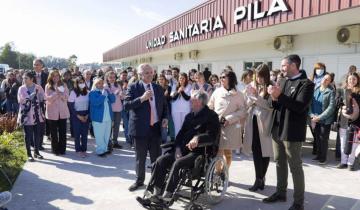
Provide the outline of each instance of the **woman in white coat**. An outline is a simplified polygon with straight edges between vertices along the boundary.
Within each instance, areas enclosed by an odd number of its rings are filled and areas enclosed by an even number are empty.
[[[188,82],[188,78],[186,73],[180,73],[179,78],[179,80],[175,90],[174,89],[170,95],[172,101],[171,106],[172,118],[174,123],[175,131],[175,137],[176,137],[181,128],[187,114],[190,113],[191,109],[190,99],[191,95],[191,86]]]
[[[246,96],[248,111],[249,115],[245,123],[244,140],[244,152],[248,154],[252,152],[255,169],[256,179],[254,185],[248,189],[253,192],[259,189],[263,190],[265,185],[265,177],[270,159],[273,155],[272,146],[272,141],[270,127],[272,116],[272,110],[268,104],[267,99],[269,96],[267,92],[267,87],[271,84],[270,79],[270,70],[266,64],[262,64],[256,68],[254,81],[246,87]]]
[[[244,126],[240,123],[246,116],[246,106],[244,96],[242,92],[236,90],[237,81],[236,76],[234,72],[229,70],[224,70],[220,76],[221,82],[221,87],[217,88],[214,92],[210,98],[208,105],[210,109],[214,110],[219,116],[220,123],[222,124],[220,140],[219,145],[218,156],[224,157],[228,168],[230,167],[232,159],[232,150],[238,149],[242,146],[241,129]]]

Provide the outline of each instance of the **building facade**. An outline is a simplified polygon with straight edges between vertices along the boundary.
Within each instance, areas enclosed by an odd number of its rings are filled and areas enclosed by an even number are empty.
[[[136,66],[141,63],[146,62],[150,63],[159,71],[166,69],[170,66],[178,66],[184,73],[193,68],[201,70],[207,67],[214,73],[219,73],[226,65],[230,65],[239,74],[245,69],[263,62],[268,63],[273,69],[280,68],[281,58],[288,54],[297,53],[303,58],[302,68],[310,74],[312,72],[314,63],[319,62],[325,63],[329,72],[334,72],[337,76],[336,81],[345,73],[350,65],[354,65],[360,68],[360,0],[209,0],[192,9],[177,16],[155,27],[108,51],[103,54],[103,62],[120,62],[126,66]]]

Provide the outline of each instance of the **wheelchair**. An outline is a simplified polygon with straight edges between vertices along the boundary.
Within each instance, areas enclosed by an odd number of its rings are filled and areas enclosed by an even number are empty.
[[[198,156],[195,161],[193,169],[181,169],[179,172],[181,178],[174,192],[170,201],[163,201],[159,203],[151,203],[143,204],[143,207],[153,210],[159,210],[168,209],[175,202],[181,198],[191,201],[186,209],[191,210],[201,210],[203,209],[201,205],[194,203],[202,195],[206,196],[206,200],[209,204],[213,205],[221,202],[226,192],[228,185],[228,170],[224,159],[215,155],[208,155],[206,150],[208,146],[213,146],[215,143],[203,143],[198,145],[198,148],[204,147],[204,154]],[[144,193],[143,198],[152,193],[153,185],[153,180],[150,180],[148,185]],[[162,149],[172,148],[164,152],[164,154],[168,153],[173,150],[175,144],[172,142],[161,145]],[[190,197],[183,194],[184,188],[190,190]],[[169,170],[166,179],[168,179]]]

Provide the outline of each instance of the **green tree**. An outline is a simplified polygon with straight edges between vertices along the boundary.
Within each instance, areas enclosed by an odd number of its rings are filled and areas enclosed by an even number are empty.
[[[13,43],[6,43],[2,49],[2,51],[0,55],[0,63],[4,63],[9,65],[9,66],[13,68],[17,68],[18,66],[18,56],[17,52],[13,50]]]
[[[32,69],[33,67],[33,60],[36,58],[34,54],[28,53],[22,53],[18,52],[18,68],[25,69]]]

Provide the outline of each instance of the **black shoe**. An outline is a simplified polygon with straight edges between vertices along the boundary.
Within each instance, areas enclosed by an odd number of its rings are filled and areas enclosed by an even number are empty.
[[[288,209],[291,210],[304,210],[304,205],[300,204],[294,204]]]
[[[38,154],[34,154],[34,157],[38,159],[44,159],[42,155]]]
[[[264,188],[265,184],[263,179],[256,179],[256,180],[253,186],[249,188],[249,191],[254,192],[256,192],[258,189],[263,190],[264,190]]]
[[[354,165],[349,165],[348,168],[349,171],[355,171],[355,169]]]
[[[106,151],[105,153],[99,154],[97,155],[100,157],[104,157],[102,158],[106,157]]]
[[[128,188],[130,192],[137,190],[138,188],[144,186],[144,184],[142,183],[138,183],[136,182],[133,184]]]
[[[120,144],[116,143],[114,145],[113,143],[113,148],[118,149],[122,149],[123,148]]]
[[[268,197],[263,199],[262,201],[265,203],[273,203],[278,201],[282,202],[286,202],[286,196],[282,195],[278,194],[280,193],[275,192],[275,193]]]
[[[108,151],[104,153],[107,155],[108,155],[112,154],[112,150],[108,150]]]
[[[40,151],[44,151],[46,149],[42,146],[40,146],[39,149]]]
[[[150,199],[148,198],[143,198],[139,196],[137,196],[136,199],[142,206],[146,208],[150,207],[151,203]]]
[[[339,169],[343,169],[347,168],[347,164],[341,164],[341,163],[337,165],[338,170]]]
[[[31,156],[29,156],[28,159],[29,162],[35,162],[35,159]]]
[[[311,160],[315,162],[321,160],[317,157],[316,157]]]

